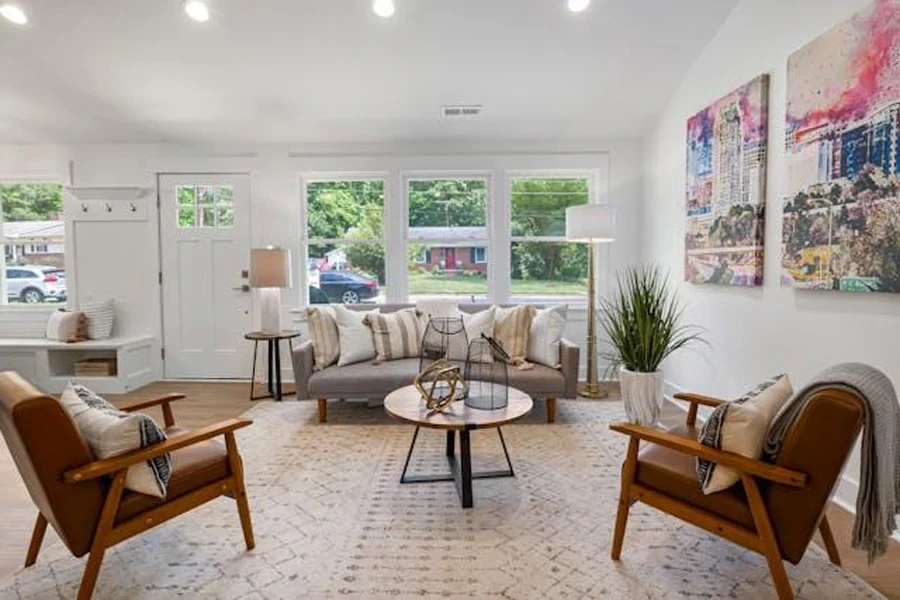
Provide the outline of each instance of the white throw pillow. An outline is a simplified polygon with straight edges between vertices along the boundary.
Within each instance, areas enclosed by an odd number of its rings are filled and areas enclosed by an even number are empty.
[[[159,443],[167,439],[163,430],[147,415],[140,413],[128,413],[118,410],[104,399],[83,386],[70,382],[59,398],[60,403],[73,420],[87,443],[96,459],[105,459]],[[126,476],[125,487],[130,490],[155,497],[165,498],[172,467],[170,455],[166,454],[129,467]]]
[[[433,299],[425,299],[416,301],[416,309],[427,318],[458,318],[462,314],[458,307],[458,300],[451,298],[437,298]]]
[[[493,306],[483,311],[472,314],[463,313],[463,321],[468,342],[471,345],[473,341],[479,339],[482,335],[490,337],[493,337],[494,329],[496,308]],[[493,362],[493,358],[492,353],[488,347],[480,357],[470,357],[479,362]]]
[[[114,318],[114,299],[101,302],[84,304],[80,309],[86,316],[88,323],[88,339],[99,340],[111,338]]]
[[[527,361],[542,364],[556,369],[560,368],[560,345],[567,317],[567,306],[565,304],[539,310],[535,314],[529,333]]]
[[[780,375],[761,384],[751,391],[736,400],[719,405],[705,422],[698,436],[698,441],[705,445],[751,458],[757,459],[761,456],[768,427],[777,413],[794,394],[787,375]],[[701,459],[697,459],[697,470],[699,483],[704,494],[709,494],[724,490],[740,481],[740,475],[734,469]]]
[[[380,313],[378,308],[371,311],[354,311],[339,305],[334,305],[334,312],[339,334],[340,354],[337,365],[342,366],[375,358],[376,352],[372,330],[364,321],[367,315]]]

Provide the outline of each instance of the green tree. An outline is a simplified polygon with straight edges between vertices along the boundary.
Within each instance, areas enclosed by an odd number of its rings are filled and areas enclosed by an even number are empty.
[[[375,276],[382,286],[385,282],[385,261],[383,244],[346,244],[342,246],[351,265],[356,269],[367,272]],[[346,238],[352,240],[380,240],[382,234],[383,212],[382,206],[373,203],[364,207],[362,217],[357,225],[348,231]]]
[[[58,184],[2,184],[0,188],[0,198],[2,198],[2,206],[4,221],[28,221],[61,220],[63,209],[63,187]]]
[[[486,226],[487,194],[486,182],[482,180],[457,180],[414,180],[409,182],[409,223],[410,227],[471,226]]]

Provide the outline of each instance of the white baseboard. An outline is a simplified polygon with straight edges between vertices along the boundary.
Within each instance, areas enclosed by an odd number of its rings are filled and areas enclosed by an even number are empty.
[[[858,482],[849,477],[845,474],[842,474],[832,498],[834,502],[851,513],[855,515],[855,503],[859,487]],[[679,386],[668,380],[664,382],[664,398],[669,401],[684,412],[688,411],[688,405],[683,402],[675,401],[673,397],[675,393],[681,393],[687,391]],[[698,420],[703,421],[710,411],[708,408],[705,412],[702,406],[698,413]],[[895,536],[900,542],[900,531]]]

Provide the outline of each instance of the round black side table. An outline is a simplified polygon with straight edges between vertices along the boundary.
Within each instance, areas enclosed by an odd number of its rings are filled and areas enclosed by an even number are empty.
[[[253,341],[254,345],[250,392],[250,400],[254,401],[273,397],[276,401],[282,401],[282,396],[296,394],[295,392],[282,393],[280,350],[279,345],[282,340],[287,340],[290,353],[293,348],[291,340],[300,336],[300,331],[285,330],[278,333],[268,333],[260,331],[256,331],[245,334],[245,339]],[[254,396],[253,391],[255,382],[258,346],[260,341],[267,341],[268,351],[268,372],[267,383],[268,395]]]

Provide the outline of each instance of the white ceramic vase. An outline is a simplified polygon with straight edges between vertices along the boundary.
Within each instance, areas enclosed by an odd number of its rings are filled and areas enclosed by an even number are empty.
[[[656,425],[660,415],[663,397],[663,371],[658,371],[650,373],[635,372],[621,367],[619,372],[621,393],[628,421],[639,425],[651,427]]]

